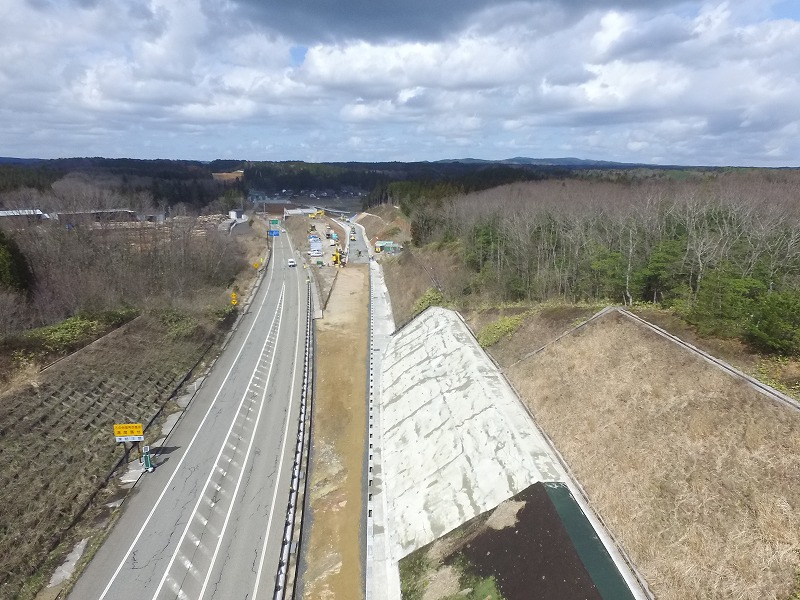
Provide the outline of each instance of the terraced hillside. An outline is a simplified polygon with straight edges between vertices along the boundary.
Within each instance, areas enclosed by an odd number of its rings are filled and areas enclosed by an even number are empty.
[[[51,551],[64,541],[69,528],[101,489],[105,488],[108,475],[125,454],[122,445],[115,445],[112,425],[116,422],[149,422],[156,417],[173,392],[208,350],[214,335],[212,324],[203,326],[188,318],[170,314],[158,316],[148,315],[139,318],[41,373],[36,381],[0,396],[0,585],[0,598],[16,598],[29,579],[41,569]]]

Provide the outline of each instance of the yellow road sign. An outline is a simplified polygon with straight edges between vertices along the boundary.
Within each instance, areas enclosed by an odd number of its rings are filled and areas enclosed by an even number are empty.
[[[117,442],[136,441],[144,441],[143,432],[143,427],[142,423],[123,423],[121,424],[114,424],[114,434]]]
[[[231,304],[235,306],[239,303],[238,302],[236,299],[232,299],[234,300],[231,300]]]

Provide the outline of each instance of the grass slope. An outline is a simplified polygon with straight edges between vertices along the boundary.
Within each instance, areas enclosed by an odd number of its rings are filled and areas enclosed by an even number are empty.
[[[176,328],[174,313],[166,319],[151,315],[140,318],[51,367],[30,384],[0,395],[0,507],[0,599],[18,598],[27,582],[29,596],[42,582],[36,575],[49,553],[64,540],[76,519],[95,495],[106,486],[106,479],[114,466],[123,456],[123,449],[114,442],[112,425],[116,422],[149,422],[160,410],[172,392],[207,350],[214,334],[211,330],[197,326]]]
[[[782,599],[791,595],[800,559],[800,413],[771,401],[693,355],[619,315],[610,314],[505,370],[542,428],[548,433],[589,495],[592,504],[641,571],[659,600],[694,598]],[[517,345],[528,345],[524,337],[514,336]]]

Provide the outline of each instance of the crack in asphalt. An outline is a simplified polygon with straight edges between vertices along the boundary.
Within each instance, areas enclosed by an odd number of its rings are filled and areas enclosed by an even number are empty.
[[[257,573],[257,565],[259,553],[258,548],[261,544],[262,537],[259,536],[257,545],[254,549],[254,556],[253,561],[251,565],[251,572],[255,574]]]

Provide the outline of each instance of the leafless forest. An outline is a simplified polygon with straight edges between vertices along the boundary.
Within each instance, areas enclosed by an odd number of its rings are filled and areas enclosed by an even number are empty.
[[[785,316],[800,307],[800,175],[797,171],[751,170],[706,174],[681,181],[672,180],[611,182],[570,179],[515,184],[435,202],[420,198],[408,204],[415,244],[455,244],[472,275],[462,294],[490,294],[503,301],[540,301],[557,298],[569,301],[604,300],[627,305],[644,300],[675,308],[701,327],[714,332],[744,335],[769,350],[792,353],[800,350],[800,321]]]
[[[240,242],[217,228],[218,219],[193,216],[178,216],[161,223],[130,221],[82,219],[69,227],[64,219],[6,226],[5,234],[14,240],[27,261],[33,276],[32,287],[26,291],[16,291],[7,287],[0,287],[0,335],[7,335],[30,327],[52,323],[79,312],[93,312],[123,307],[146,308],[189,305],[209,289],[226,287],[247,263]],[[73,212],[119,208],[143,213],[163,211],[163,207],[156,207],[147,193],[121,195],[79,176],[56,182],[48,192],[26,189],[8,193],[2,198],[6,208],[35,206],[52,212]],[[171,212],[186,213],[180,205]]]

